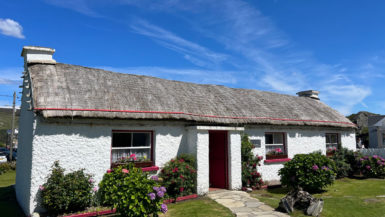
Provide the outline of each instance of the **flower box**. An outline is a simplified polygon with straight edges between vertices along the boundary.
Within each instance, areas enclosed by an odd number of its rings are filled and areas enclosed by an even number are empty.
[[[153,166],[153,162],[149,161],[145,161],[147,162],[134,162],[135,167],[140,168],[150,167]],[[116,167],[127,165],[127,163],[112,163],[111,168],[118,168]]]
[[[332,153],[326,153],[326,156],[330,157],[334,155],[333,151]]]
[[[99,216],[112,214],[116,213],[116,209],[112,209],[112,210],[94,211],[88,212],[76,214],[72,214],[63,216],[64,217],[88,217]]]
[[[266,159],[268,160],[277,159],[283,159],[288,158],[287,154],[283,154],[279,155],[266,155]]]
[[[197,194],[193,194],[191,195],[184,196],[178,197],[177,196],[176,202],[185,201],[185,200],[194,199],[198,197],[198,195]],[[168,199],[163,201],[165,202],[163,203],[167,204],[175,202],[175,199]]]

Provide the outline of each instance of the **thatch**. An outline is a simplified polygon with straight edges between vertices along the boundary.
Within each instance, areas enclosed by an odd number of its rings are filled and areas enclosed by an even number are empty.
[[[303,125],[345,127],[356,127],[347,118],[320,101],[304,97],[300,97],[249,89],[238,89],[215,85],[203,85],[162,79],[153,77],[110,72],[104,70],[57,63],[56,65],[40,64],[30,65],[28,69],[32,80],[33,103],[35,111],[40,112],[45,118],[58,117],[113,118],[125,119],[180,120],[204,123],[237,125],[248,124]]]

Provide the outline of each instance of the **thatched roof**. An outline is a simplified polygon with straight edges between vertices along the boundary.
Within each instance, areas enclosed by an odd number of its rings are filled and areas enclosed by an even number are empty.
[[[35,111],[41,113],[45,118],[60,117],[107,118],[131,119],[172,120],[176,119],[204,123],[238,125],[249,124],[302,125],[345,127],[356,127],[347,118],[318,100],[307,98],[249,89],[238,89],[215,85],[205,85],[168,80],[146,76],[116,73],[93,68],[58,63],[56,64],[35,64],[28,67],[32,82],[33,104]]]

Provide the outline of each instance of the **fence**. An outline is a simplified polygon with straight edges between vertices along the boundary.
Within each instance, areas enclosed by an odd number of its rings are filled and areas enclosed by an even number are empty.
[[[370,148],[368,149],[360,149],[360,151],[363,155],[368,156],[377,155],[383,158],[385,158],[385,148]]]

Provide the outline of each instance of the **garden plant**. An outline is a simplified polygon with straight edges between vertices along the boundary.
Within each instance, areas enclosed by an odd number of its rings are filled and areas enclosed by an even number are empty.
[[[254,189],[258,189],[263,185],[263,181],[261,175],[257,170],[257,166],[260,166],[260,161],[264,158],[261,156],[255,156],[252,151],[255,147],[250,141],[248,135],[244,134],[242,137],[241,158],[242,156],[242,186],[244,191],[246,187],[250,187]]]

